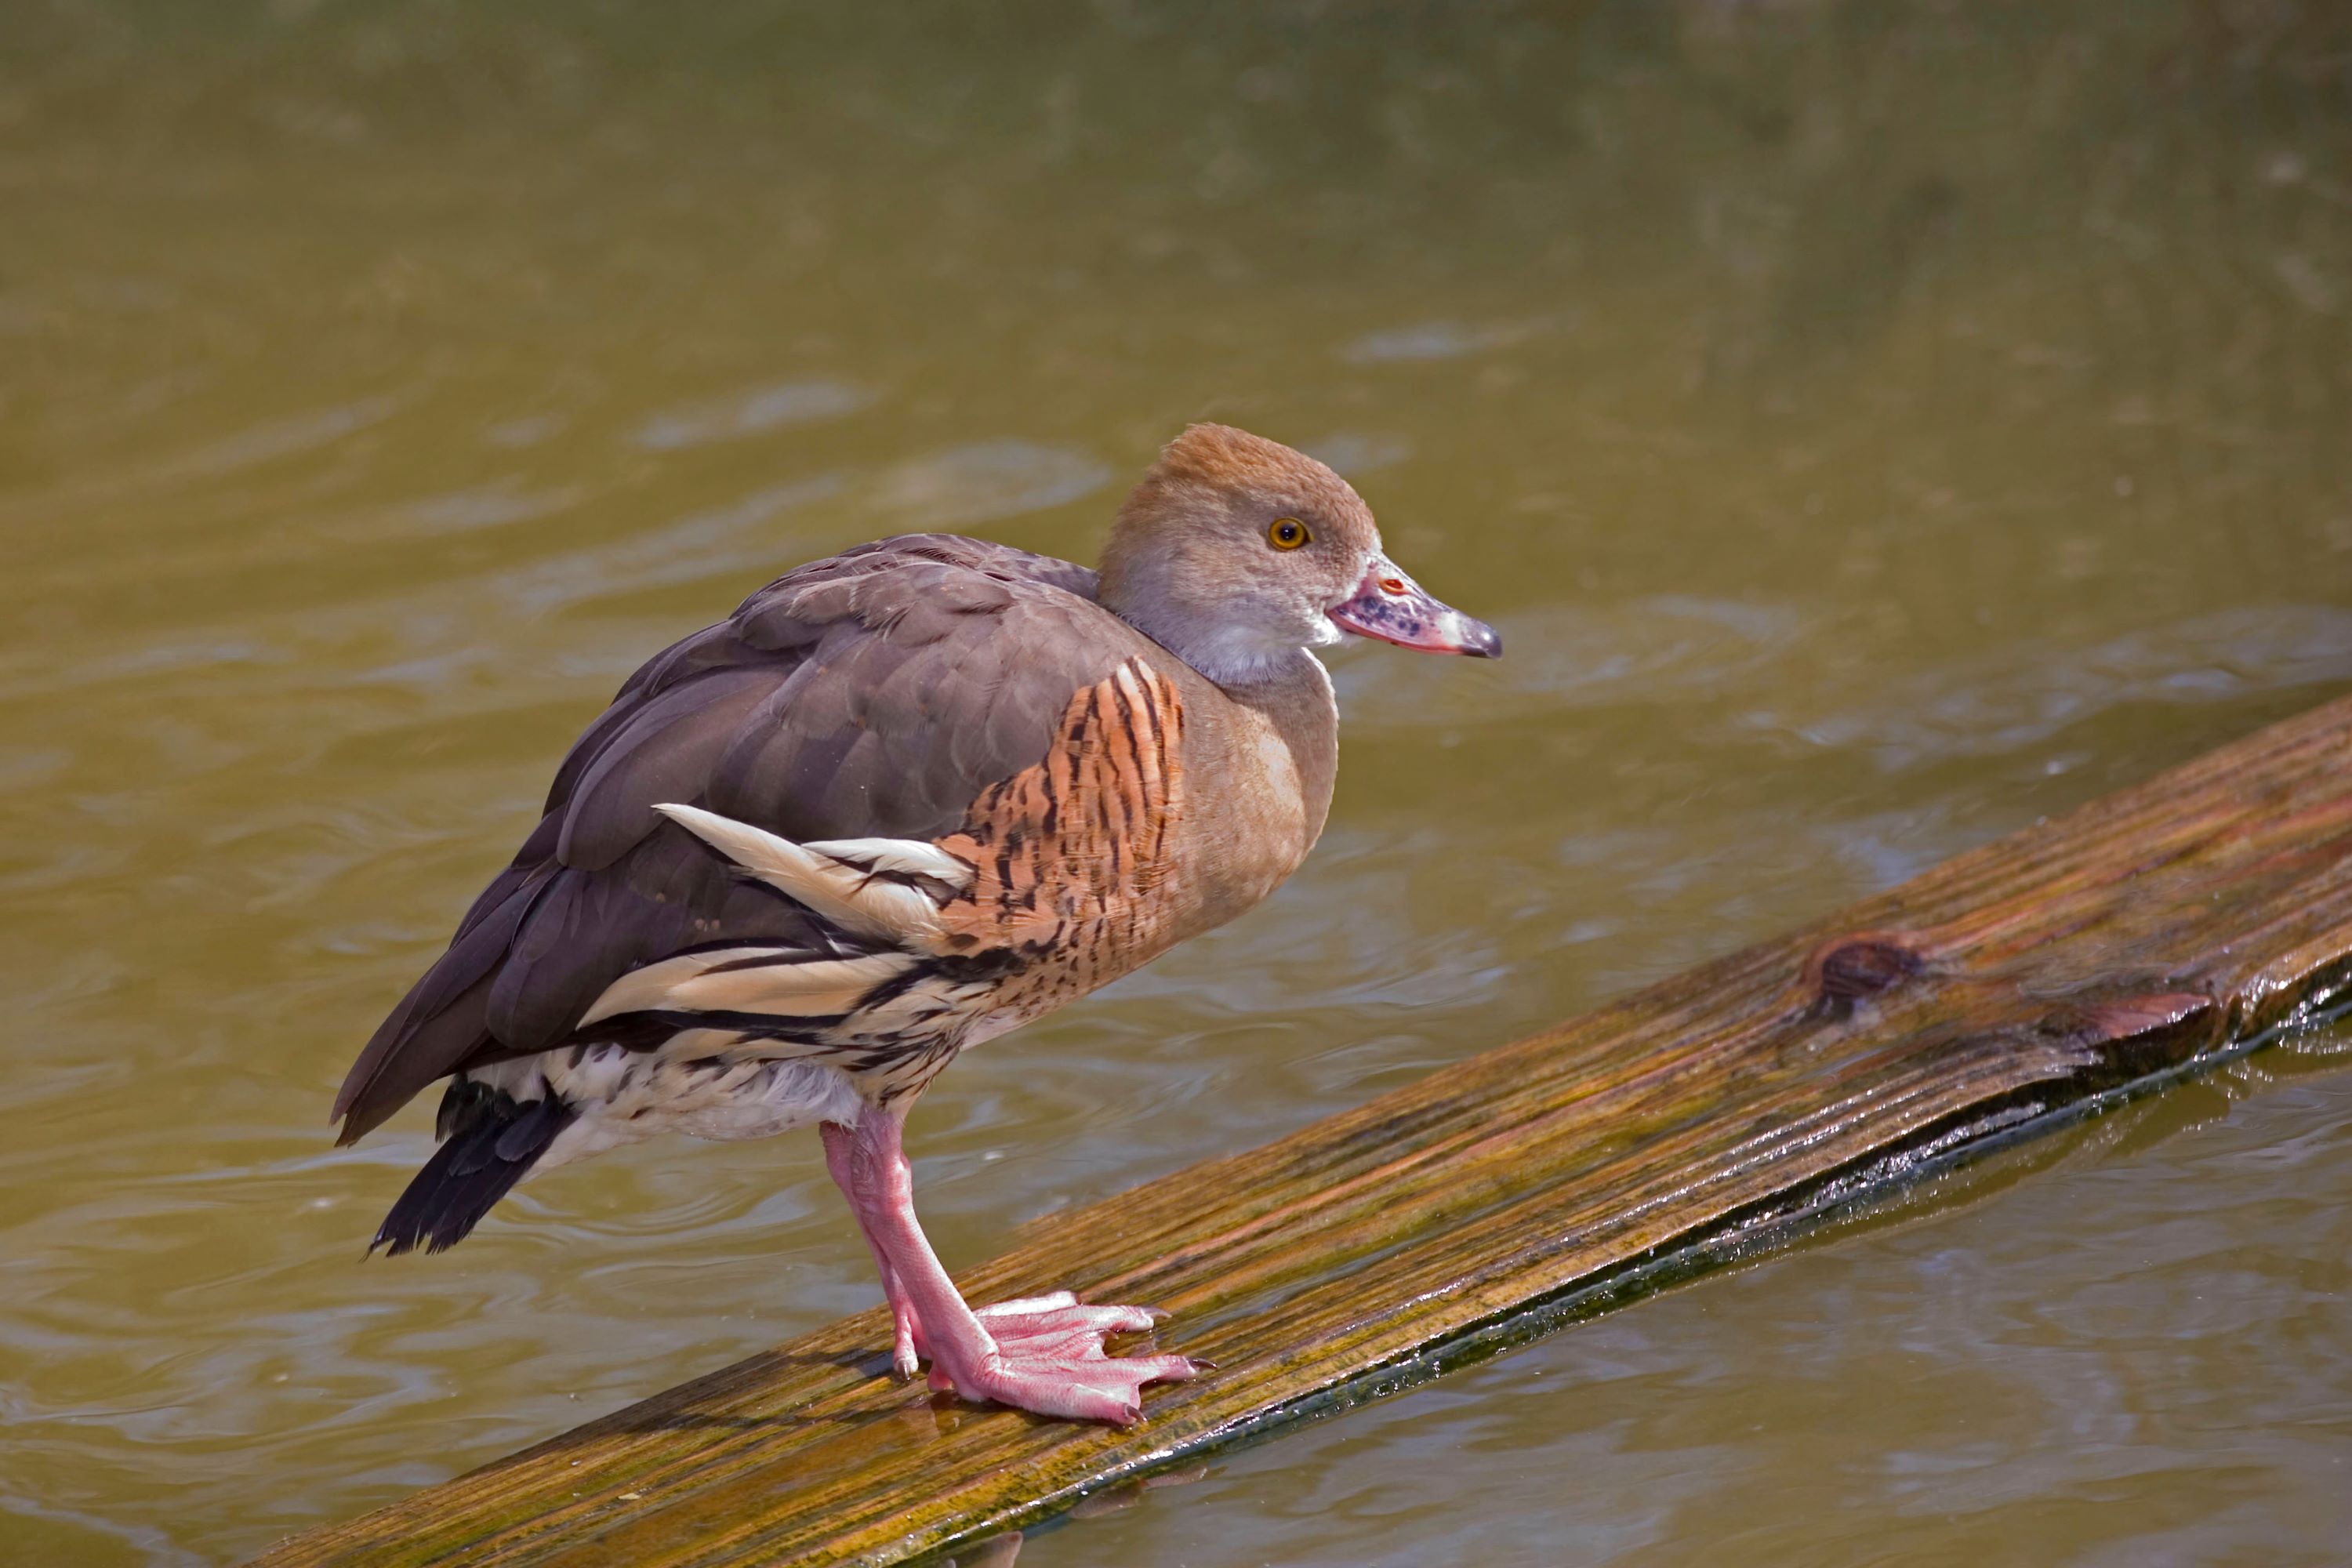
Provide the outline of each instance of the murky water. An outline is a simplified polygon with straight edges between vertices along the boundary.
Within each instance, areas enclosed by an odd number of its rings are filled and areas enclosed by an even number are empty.
[[[1150,6],[1009,7],[982,24],[761,7],[117,6],[61,1],[0,14],[0,961],[12,1024],[0,1160],[0,1558],[79,1564],[226,1563],[872,1301],[870,1269],[809,1144],[644,1146],[536,1184],[447,1258],[360,1264],[362,1242],[430,1139],[424,1109],[355,1151],[330,1151],[324,1109],[347,1059],[528,824],[556,754],[638,659],[787,564],[887,531],[947,525],[1084,556],[1127,477],[1187,417],[1225,417],[1322,451],[1358,479],[1422,580],[1504,627],[1511,657],[1488,668],[1360,649],[1338,660],[1348,731],[1333,826],[1310,867],[1265,910],[957,1066],[916,1119],[919,1188],[950,1263],[987,1257],[1020,1221],[1287,1130],[2347,689],[2352,674],[2352,20],[2319,0],[2067,5],[1624,4],[1346,14],[1302,5],[1186,26]],[[2323,1055],[2272,1058],[1953,1183],[1937,1198],[1215,1466],[1196,1485],[1030,1538],[1023,1562],[2317,1562],[2352,1523],[2352,1366],[2344,1360],[2352,1081]]]
[[[1080,1517],[1024,1539],[1019,1563],[1414,1565],[1442,1563],[1664,1564],[2340,1563],[2352,1533],[2352,1037],[2339,1036],[2255,1062],[1933,1187],[1890,1215],[1589,1324],[1522,1352],[1145,1489],[1088,1500]]]

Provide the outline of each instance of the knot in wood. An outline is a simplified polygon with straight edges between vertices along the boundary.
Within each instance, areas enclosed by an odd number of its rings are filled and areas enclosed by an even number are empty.
[[[1816,951],[1806,965],[1805,985],[1813,994],[1817,1006],[1838,1016],[1849,1016],[1855,1002],[1878,995],[1921,973],[1927,967],[1925,958],[1901,937],[1885,933],[1869,932],[1835,939]]]

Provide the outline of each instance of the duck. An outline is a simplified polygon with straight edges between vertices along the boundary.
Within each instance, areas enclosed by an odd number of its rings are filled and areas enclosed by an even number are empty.
[[[466,911],[449,942],[365,1043],[332,1104],[341,1144],[354,1142],[440,1080],[436,1150],[393,1204],[367,1251],[439,1252],[464,1238],[521,1179],[664,1133],[727,1141],[817,1128],[826,1164],[870,1250],[893,1321],[892,1368],[942,1393],[1054,1417],[1133,1424],[1145,1385],[1195,1376],[1207,1363],[1178,1353],[1110,1354],[1110,1336],[1152,1330],[1153,1308],[1081,1301],[1068,1290],[972,1307],[950,1280],[919,1223],[903,1134],[910,1108],[959,1054],[1068,1004],[1260,903],[1303,863],[1323,829],[1336,779],[1339,710],[1318,650],[1354,636],[1433,654],[1497,658],[1498,633],[1434,598],[1389,559],[1370,510],[1345,479],[1307,454],[1235,427],[1194,423],[1167,445],[1116,511],[1097,568],[942,532],[888,537],[792,570],[639,668],[561,761],[535,827]]]

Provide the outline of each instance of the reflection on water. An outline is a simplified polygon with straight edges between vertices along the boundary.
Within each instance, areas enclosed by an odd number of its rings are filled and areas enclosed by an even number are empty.
[[[329,1149],[323,1111],[349,1056],[526,826],[557,752],[639,659],[790,563],[894,529],[948,525],[1083,556],[1126,479],[1184,418],[1230,418],[1318,449],[1360,479],[1416,575],[1504,630],[1509,659],[1439,670],[1372,648],[1336,661],[1349,731],[1337,811],[1318,858],[1265,911],[959,1065],[916,1122],[928,1214],[952,1263],[986,1257],[1024,1219],[1264,1139],[2134,778],[2352,685],[2352,33],[2320,4],[1483,5],[1350,17],[1269,6],[1204,26],[1147,5],[964,20],[702,8],[129,7],[82,0],[0,20],[0,945],[16,1043],[0,1123],[0,1543],[26,1562],[215,1563],[374,1503],[872,1300],[875,1287],[809,1146],[646,1146],[535,1184],[448,1258],[360,1265],[359,1247],[429,1140],[424,1110],[356,1151]],[[2105,1181],[2094,1131],[1999,1200],[1689,1289],[1030,1544],[1040,1560],[1330,1560],[1523,1552],[1518,1514],[1595,1556],[1664,1563],[1743,1540],[1769,1558],[1835,1509],[1853,1560],[2000,1555],[1967,1520],[2030,1521],[2053,1558],[2309,1556],[2335,1539],[2317,1471],[2346,1419],[2321,1340],[2250,1315],[2168,1357],[2181,1300],[2245,1301],[2232,1279],[2318,1280],[2329,1231],[2236,1220],[2235,1252],[2151,1252],[2145,1275],[2070,1236],[2138,1237],[2164,1212]],[[2246,1100],[2190,1185],[2227,1215],[2352,1199],[2331,1079],[2317,1072]],[[2143,1336],[2093,1364],[2064,1361],[2087,1313]],[[1496,1451],[1579,1487],[1496,1492]],[[2004,1396],[2003,1366],[2051,1364],[2052,1398]],[[1925,1258],[1968,1288],[1921,1318]],[[1841,1456],[1880,1479],[1830,1488],[1820,1445]],[[2064,1207],[2011,1214],[2064,1173]],[[2119,1419],[2154,1399],[2194,1417]]]

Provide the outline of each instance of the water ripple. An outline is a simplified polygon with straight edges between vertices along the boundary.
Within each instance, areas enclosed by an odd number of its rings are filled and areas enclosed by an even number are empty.
[[[634,435],[635,444],[652,450],[671,450],[748,437],[782,427],[845,416],[872,403],[874,395],[844,384],[822,379],[774,384],[723,398],[672,409],[649,418]]]

